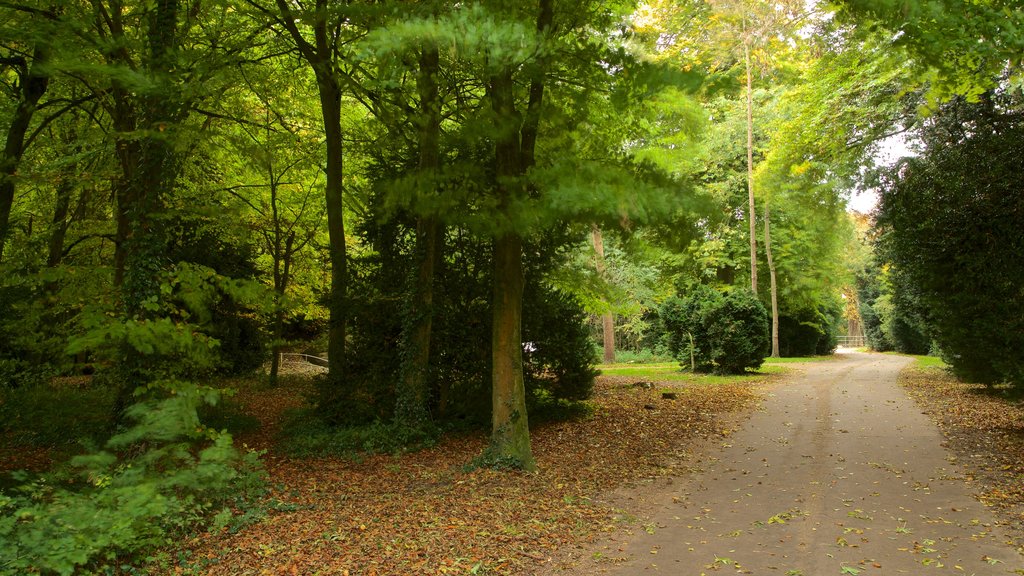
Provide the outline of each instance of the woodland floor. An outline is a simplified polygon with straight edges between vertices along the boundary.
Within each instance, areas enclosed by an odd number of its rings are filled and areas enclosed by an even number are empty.
[[[729,423],[753,408],[769,381],[779,376],[766,374],[739,379],[700,379],[684,382],[645,377],[599,377],[588,416],[575,420],[537,424],[530,433],[540,472],[534,474],[463,468],[486,446],[483,433],[448,438],[432,449],[400,456],[371,456],[358,461],[334,458],[298,459],[275,453],[273,444],[281,414],[288,408],[302,406],[302,390],[290,389],[240,391],[237,400],[261,420],[259,431],[238,438],[249,446],[269,450],[264,459],[273,484],[272,510],[265,519],[236,533],[203,534],[187,544],[188,552],[177,568],[180,572],[211,575],[316,574],[536,574],[566,548],[579,546],[638,521],[632,513],[595,497],[622,488],[641,490],[656,479],[685,474],[700,440],[730,434]],[[663,399],[663,392],[675,392],[676,399]]]
[[[574,420],[535,424],[531,439],[541,472],[533,474],[479,470],[467,472],[463,467],[480,453],[487,440],[482,433],[449,437],[432,449],[400,456],[372,456],[361,459],[289,457],[276,450],[281,422],[290,409],[304,407],[308,386],[299,374],[274,391],[240,382],[237,403],[261,426],[238,436],[238,442],[262,451],[273,489],[263,506],[262,519],[235,532],[199,534],[149,567],[151,572],[223,576],[294,574],[588,574],[598,570],[627,573],[630,563],[656,565],[658,548],[638,554],[624,542],[634,538],[668,534],[652,502],[659,497],[669,498],[716,463],[716,451],[734,448],[750,419],[765,418],[764,405],[809,370],[833,370],[846,359],[841,358],[796,365],[785,375],[777,365],[747,379],[666,379],[639,368],[635,375],[600,376],[587,416]],[[940,369],[904,368],[899,384],[942,429],[948,462],[962,472],[954,480],[982,501],[1001,533],[1019,549],[1024,543],[1024,406],[978,386],[959,383]],[[38,468],[47,460],[45,450],[0,449],[1,469]],[[745,567],[725,564],[732,552],[724,550],[675,574],[730,573]],[[843,552],[860,547],[852,515],[849,533],[830,545]],[[909,553],[922,554],[932,540],[925,535],[910,537]],[[850,575],[873,566],[869,563],[842,565]],[[787,508],[776,519],[795,525],[795,513]],[[810,576],[818,572],[780,571],[766,573]],[[994,563],[980,574],[1006,573]],[[897,474],[890,465],[875,462],[873,468]],[[663,399],[663,392],[676,392],[676,399]],[[782,437],[761,438],[782,444]],[[698,506],[695,516],[707,516]]]

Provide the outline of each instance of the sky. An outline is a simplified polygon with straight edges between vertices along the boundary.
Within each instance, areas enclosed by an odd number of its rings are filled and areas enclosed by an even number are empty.
[[[905,134],[898,134],[879,141],[878,149],[875,156],[876,163],[881,166],[890,166],[903,157],[915,155],[910,148]],[[877,190],[873,189],[856,190],[847,201],[848,209],[866,214],[871,212],[875,207],[879,198]]]

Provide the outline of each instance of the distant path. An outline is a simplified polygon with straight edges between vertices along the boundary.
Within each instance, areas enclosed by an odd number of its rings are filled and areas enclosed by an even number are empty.
[[[742,574],[796,576],[927,574],[985,575],[1024,574],[1024,559],[990,530],[994,519],[969,493],[942,443],[941,433],[895,383],[899,372],[910,360],[903,357],[849,352],[836,361],[804,364],[804,372],[773,388],[760,411],[707,455],[703,470],[671,486],[652,487],[647,503],[654,506],[652,524],[618,541],[606,542],[580,572],[628,575],[660,573],[680,575]]]

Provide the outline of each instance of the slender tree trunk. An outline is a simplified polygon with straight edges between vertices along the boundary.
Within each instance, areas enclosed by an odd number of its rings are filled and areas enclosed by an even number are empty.
[[[603,348],[603,361],[606,363],[615,363],[615,345],[614,316],[610,311],[602,314]],[[594,224],[592,231],[592,238],[596,254],[595,263],[598,274],[603,278],[606,272],[604,260],[604,249],[603,240],[600,228]]]
[[[343,212],[343,146],[341,120],[341,91],[329,61],[324,61],[316,69],[316,74],[325,131],[326,149],[326,176],[325,195],[329,237],[329,256],[331,264],[331,288],[328,304],[329,311],[328,354],[329,374],[335,385],[344,385],[344,381],[347,322],[347,253]]]
[[[428,401],[433,310],[435,263],[437,259],[438,219],[433,215],[422,215],[417,218],[416,245],[417,268],[410,290],[412,297],[410,309],[405,320],[403,340],[404,345],[403,370],[396,406],[395,420],[413,428],[425,425],[429,422]],[[419,177],[428,188],[419,190],[421,194],[434,195],[436,171],[440,166],[440,105],[437,78],[440,61],[438,48],[426,48],[420,53],[417,86],[420,98],[419,131]]]
[[[292,259],[296,250],[294,249],[295,233],[290,232],[282,247],[277,239],[278,251],[275,256],[274,271],[275,293],[275,304],[274,321],[272,333],[273,342],[271,367],[269,377],[269,385],[274,388],[277,384],[278,376],[280,368],[281,342],[283,338],[285,313],[281,306],[289,284]],[[281,236],[275,208],[275,239]]]
[[[73,178],[74,166],[71,166],[68,170],[64,171],[56,189],[56,199],[48,244],[47,266],[51,268],[57,267],[62,261],[66,235],[69,225],[68,218],[72,193],[74,189],[74,182]]]
[[[112,182],[112,188],[116,225],[113,286],[120,288],[124,284],[126,250],[130,233],[130,212],[136,201],[133,194],[137,187],[133,186],[140,161],[140,143],[133,137],[125,137],[134,134],[138,126],[137,112],[132,102],[130,92],[116,85],[112,89],[113,107],[111,111],[112,123],[116,134],[123,135],[116,141],[115,148],[121,172]]]
[[[403,363],[400,386],[396,401],[395,421],[411,427],[421,427],[429,423],[428,393],[429,389],[431,341],[433,314],[433,281],[435,269],[438,231],[438,219],[431,217],[422,217],[417,220],[416,241],[416,257],[418,261],[415,272],[411,277],[411,300],[403,336]]]
[[[41,64],[45,67],[46,51],[40,44],[34,48],[32,63],[25,63],[25,68],[19,79],[21,91],[20,100],[15,110],[6,134],[3,156],[0,160],[0,261],[2,261],[4,248],[10,229],[10,216],[12,211],[16,185],[15,180],[17,171],[24,152],[25,137],[39,102],[49,86],[49,75],[39,70]]]
[[[771,357],[776,358],[780,357],[779,338],[779,318],[777,289],[776,270],[773,259],[770,228],[770,198],[766,198],[764,208],[764,216],[765,248],[770,277],[771,308],[772,320],[771,349]]]
[[[750,246],[751,288],[756,296],[758,290],[757,255],[755,198],[753,180],[753,114],[752,91],[752,76],[749,49],[749,41],[746,37],[746,24],[744,19],[744,56],[746,79],[747,161],[747,177],[749,208],[748,218],[749,222]]]

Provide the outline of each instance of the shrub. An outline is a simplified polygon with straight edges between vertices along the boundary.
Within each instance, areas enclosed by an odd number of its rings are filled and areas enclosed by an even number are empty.
[[[837,309],[831,309],[827,306],[821,306],[817,309],[805,309],[780,316],[779,328],[780,354],[786,357],[808,356],[829,354],[833,352],[837,344],[836,331],[836,324],[841,312]]]
[[[684,367],[688,367],[692,356],[697,370],[713,372],[719,374],[735,374],[760,367],[769,348],[768,317],[763,305],[751,294],[742,290],[734,290],[724,294],[707,286],[699,286],[684,298],[672,298],[665,302],[661,310],[662,322],[665,327],[668,348]]]
[[[893,267],[895,309],[900,307],[897,296],[911,301],[957,376],[984,383],[1007,381],[1024,387],[1024,299],[1020,290],[1024,282],[1024,237],[1021,233],[1020,214],[1024,212],[1024,196],[1020,189],[1020,175],[1024,170],[1024,156],[1018,152],[1024,144],[1024,122],[1019,112],[1019,100],[1008,92],[984,94],[975,104],[959,99],[945,104],[922,129],[923,154],[904,161],[885,174],[877,222],[880,253]],[[893,325],[893,334],[913,345],[921,344],[903,331],[907,326]]]
[[[594,366],[597,360],[586,323],[586,313],[576,298],[563,292],[543,286],[528,284],[524,297],[523,337],[528,344],[524,351],[524,369],[527,389],[544,389],[557,399],[580,400],[590,398],[594,380],[598,373]]]
[[[212,390],[175,383],[175,395],[134,405],[128,412],[136,424],[107,441],[107,450],[73,458],[67,471],[27,481],[10,494],[0,493],[0,574],[46,573],[71,574],[81,567],[100,567],[119,558],[132,558],[147,549],[172,542],[174,537],[200,523],[228,524],[232,517],[231,507],[256,494],[264,484],[256,453],[240,454],[233,447],[230,435],[202,428],[196,415],[198,404],[217,398]],[[204,440],[197,449],[197,440]]]

